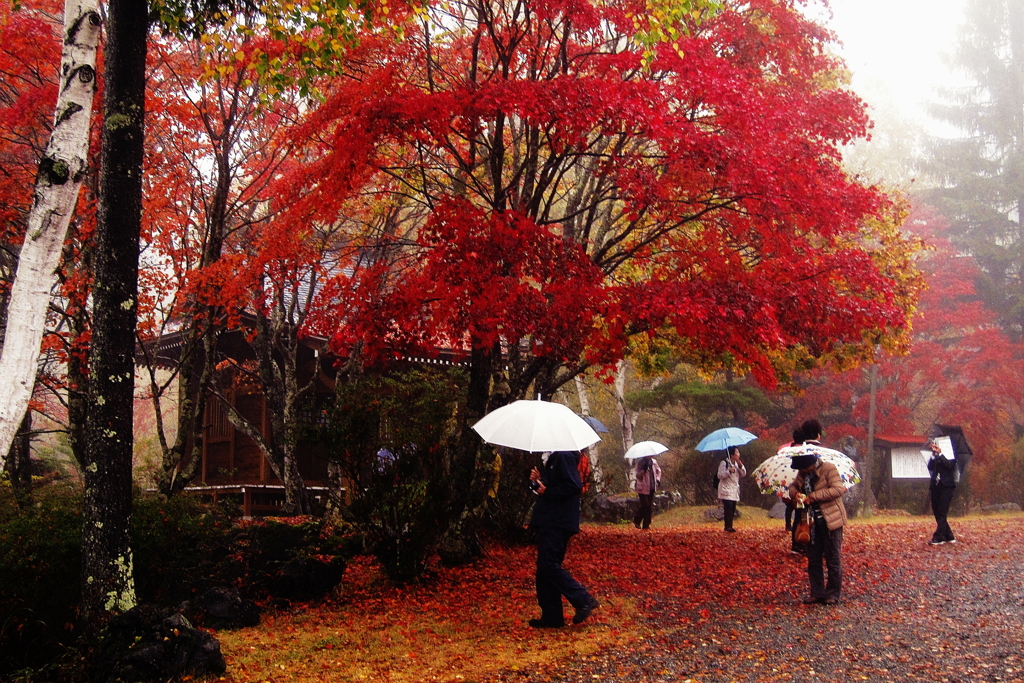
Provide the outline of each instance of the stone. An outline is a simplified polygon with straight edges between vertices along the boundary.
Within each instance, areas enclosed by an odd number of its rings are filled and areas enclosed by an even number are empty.
[[[983,512],[999,512],[1006,511],[1021,512],[1021,505],[1011,502],[1000,504],[986,505],[981,508]]]
[[[150,606],[141,605],[111,619],[104,633],[102,648],[104,661],[111,663],[111,673],[107,679],[108,683],[137,683],[176,680],[186,676],[199,677],[223,674],[227,668],[216,637],[195,628],[182,613]]]
[[[785,519],[787,506],[785,502],[781,499],[777,499],[775,503],[769,511],[768,513],[768,517],[774,519]]]
[[[242,598],[235,587],[218,586],[209,589],[195,599],[182,604],[181,611],[193,622],[209,628],[220,630],[231,630],[259,625],[260,619],[260,609],[253,601]]]
[[[610,495],[598,494],[589,502],[587,518],[591,521],[603,523],[631,522],[638,508],[639,503],[636,496],[622,495]],[[652,505],[654,513],[659,513],[681,504],[682,499],[681,493],[676,492],[661,492],[656,494]]]
[[[306,556],[293,558],[278,568],[270,577],[268,582],[270,591],[275,598],[281,599],[303,601],[319,599],[327,595],[341,582],[346,566],[344,559],[339,556],[332,556],[327,561],[312,557]]]
[[[702,515],[706,521],[724,521],[725,514],[723,506],[718,506],[705,509]],[[741,508],[737,507],[734,516],[734,520],[740,519],[743,517]]]

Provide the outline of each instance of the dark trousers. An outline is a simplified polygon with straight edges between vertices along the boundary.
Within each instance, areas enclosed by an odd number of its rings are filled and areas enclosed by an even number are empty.
[[[791,531],[795,525],[794,517],[795,509],[792,505],[786,504],[785,508],[785,527],[786,531]]]
[[[638,494],[639,503],[638,510],[633,520],[635,526],[647,529],[650,527],[652,516],[654,494]]]
[[[735,515],[737,505],[737,501],[722,499],[724,513],[725,529],[729,530],[733,528],[733,522]]]
[[[948,542],[956,539],[947,521],[948,513],[955,488],[946,486],[933,486],[930,491],[932,509],[937,525],[937,527],[932,538],[932,542]]]
[[[810,585],[810,593],[813,598],[839,600],[842,587],[842,575],[841,552],[843,536],[843,527],[830,532],[823,521],[817,523],[813,531],[812,542],[807,546],[808,566],[808,574]],[[828,571],[827,584],[825,577],[825,567]]]
[[[548,623],[559,624],[564,622],[562,599],[563,594],[574,608],[579,608],[593,601],[587,589],[574,579],[562,566],[569,541],[572,535],[569,531],[551,527],[536,527],[537,537],[537,551],[536,584],[537,600],[542,612],[541,619]]]

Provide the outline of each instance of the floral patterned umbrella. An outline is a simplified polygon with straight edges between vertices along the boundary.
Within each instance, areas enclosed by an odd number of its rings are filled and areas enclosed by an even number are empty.
[[[791,465],[791,457],[797,455],[816,455],[824,461],[832,463],[836,466],[843,483],[848,490],[861,481],[859,473],[853,460],[843,453],[814,444],[805,444],[800,446],[784,447],[774,456],[767,459],[752,472],[752,476],[762,494],[783,495],[795,479],[798,472]]]

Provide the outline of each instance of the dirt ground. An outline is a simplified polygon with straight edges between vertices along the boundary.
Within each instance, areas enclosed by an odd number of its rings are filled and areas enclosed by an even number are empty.
[[[626,559],[637,567],[632,579],[647,629],[646,637],[633,647],[608,650],[540,670],[503,672],[489,680],[528,683],[546,681],[667,682],[772,681],[1024,681],[1024,516],[951,520],[959,541],[956,545],[928,546],[934,523],[925,519],[849,525],[844,540],[844,594],[839,606],[802,605],[806,590],[805,559],[788,553],[787,536],[780,525],[744,528],[734,535],[711,530],[656,530],[644,539],[640,530],[632,540],[634,557]],[[628,588],[619,581],[617,587],[597,581],[599,597],[613,601]],[[585,628],[609,628],[598,615]]]

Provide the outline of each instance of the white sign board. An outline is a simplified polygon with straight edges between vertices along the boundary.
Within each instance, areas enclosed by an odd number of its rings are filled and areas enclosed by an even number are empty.
[[[937,445],[938,445],[941,451],[941,455],[948,460],[955,460],[955,454],[951,439],[949,436],[939,436],[932,440]]]
[[[922,457],[920,446],[902,446],[891,448],[891,467],[893,479],[930,479],[930,474],[927,468],[927,460]]]

